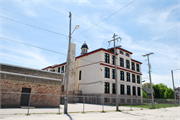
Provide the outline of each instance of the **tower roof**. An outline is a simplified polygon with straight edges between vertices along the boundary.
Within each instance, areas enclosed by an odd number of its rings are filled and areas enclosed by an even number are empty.
[[[88,45],[85,43],[84,43],[81,48],[82,49],[83,48],[87,48],[88,50]]]

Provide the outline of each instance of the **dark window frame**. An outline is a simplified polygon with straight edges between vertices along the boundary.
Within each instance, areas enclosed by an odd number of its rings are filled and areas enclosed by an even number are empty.
[[[139,73],[140,72],[139,65],[140,64],[136,64],[136,69]]]
[[[108,53],[105,53],[105,62],[108,63],[110,62],[109,57],[110,57]]]
[[[137,75],[137,83],[140,84],[140,77],[141,76]]]
[[[127,95],[131,95],[131,86],[127,85]]]
[[[105,67],[105,70],[104,75],[105,73],[104,77],[106,78],[110,78],[110,68]]]
[[[104,87],[104,93],[110,93],[110,87],[109,84],[110,86],[109,82],[105,82]]]
[[[125,89],[123,84],[120,84],[120,90],[121,90],[120,92],[123,96],[125,93]]]
[[[124,59],[120,57],[120,66],[123,67],[124,67]]]
[[[112,69],[112,79],[115,79],[115,69]]]
[[[130,73],[128,72],[126,72],[126,81],[128,82],[132,81],[130,80],[131,78],[130,77]]]
[[[132,70],[135,70],[135,63],[133,62],[131,62]]]
[[[140,87],[137,87],[138,95],[139,96],[141,96],[141,91]]]
[[[137,87],[133,86],[133,95],[136,96],[136,88]]]
[[[114,83],[112,83],[112,94],[116,94],[116,84]]]
[[[129,57],[130,56],[129,53],[126,53],[126,56]]]
[[[124,82],[124,71],[120,71],[120,80],[123,80]]]
[[[64,73],[64,66],[62,66],[61,69],[61,73]]]
[[[132,74],[132,82],[135,83],[136,83],[136,79],[135,74]]]
[[[81,80],[82,76],[82,71],[80,69],[79,74],[79,80]]]
[[[126,68],[130,69],[130,61],[128,60],[126,60]]]
[[[120,50],[119,53],[123,55],[124,53],[124,52]]]
[[[112,57],[112,64],[115,65],[115,58],[113,54]]]
[[[61,67],[58,67],[58,73],[60,73],[60,71]]]

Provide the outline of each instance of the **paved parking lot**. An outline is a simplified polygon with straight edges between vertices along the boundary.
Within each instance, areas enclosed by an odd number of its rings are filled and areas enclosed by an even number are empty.
[[[58,119],[65,120],[112,120],[151,120],[156,119],[161,120],[180,120],[180,107],[163,108],[159,109],[145,109],[141,110],[138,108],[131,108],[133,109],[131,112],[129,107],[121,107],[119,108],[124,111],[119,112],[115,112],[115,106],[105,106],[104,109],[110,112],[104,112],[106,113],[97,112],[102,110],[102,106],[98,105],[89,105],[85,104],[85,113],[81,113],[82,111],[82,104],[70,104],[69,107],[69,111],[70,109],[69,115],[61,114],[59,115],[55,113],[59,112],[57,108],[52,108],[46,109],[48,108],[34,109],[30,109],[30,111],[31,115],[27,116],[24,114],[27,113],[27,109],[19,109],[21,108],[13,109],[1,109],[1,114],[0,118],[2,119],[9,120],[52,120],[60,120]],[[63,110],[63,106],[60,107],[62,107],[61,111]],[[89,111],[89,112],[86,111],[90,110]]]

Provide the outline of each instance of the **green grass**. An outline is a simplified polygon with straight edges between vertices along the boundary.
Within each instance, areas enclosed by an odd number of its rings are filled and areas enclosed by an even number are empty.
[[[175,107],[175,105],[173,104],[156,104],[154,105],[156,109],[161,108],[171,107]],[[132,107],[136,107],[143,108],[141,107],[146,108],[152,109],[152,104],[143,104],[143,106],[141,105],[132,105]],[[131,107],[131,105],[120,105],[122,106]]]

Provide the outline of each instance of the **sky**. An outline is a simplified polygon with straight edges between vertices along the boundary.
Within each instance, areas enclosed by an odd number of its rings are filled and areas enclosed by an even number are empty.
[[[105,48],[105,49],[113,47],[113,43],[109,44],[108,41],[111,40],[114,33],[123,39],[115,44],[122,45],[123,48],[133,53],[132,58],[138,61],[142,62],[142,80],[145,80],[145,84],[149,82],[148,71],[147,58],[142,56],[143,55],[151,52],[155,53],[150,56],[152,83],[157,84],[162,83],[172,88],[171,70],[174,70],[174,81],[176,87],[180,87],[180,61],[180,23],[180,0],[0,0],[0,62],[10,64],[33,68],[40,69],[44,68],[48,66],[65,62],[67,57],[69,28],[69,12],[72,12],[72,32],[76,25],[80,25],[80,28],[75,30],[72,36],[72,41],[76,46],[76,56],[79,56],[81,52],[81,47],[84,42],[86,42],[89,48],[88,52],[101,48]],[[52,51],[43,50],[45,49],[51,50]]]

